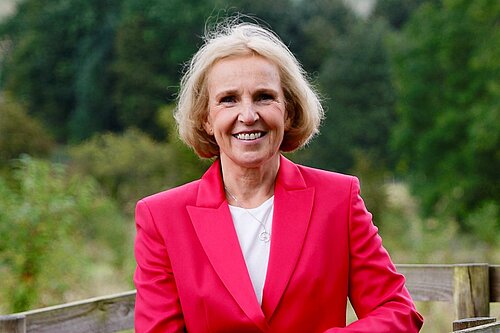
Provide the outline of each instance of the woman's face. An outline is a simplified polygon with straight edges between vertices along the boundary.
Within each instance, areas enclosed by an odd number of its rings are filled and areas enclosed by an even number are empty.
[[[253,168],[262,166],[274,158],[279,159],[279,148],[284,136],[286,112],[284,95],[277,66],[265,58],[257,55],[224,58],[215,63],[208,73],[208,89],[209,97],[207,122],[203,125],[208,134],[214,136],[220,150],[220,157],[226,167],[236,167]]]

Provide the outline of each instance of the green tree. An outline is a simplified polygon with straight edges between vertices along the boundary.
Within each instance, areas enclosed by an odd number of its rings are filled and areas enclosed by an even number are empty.
[[[268,26],[275,31],[297,57],[308,73],[316,76],[323,62],[331,53],[332,46],[336,38],[345,34],[358,19],[349,7],[341,0],[332,0],[328,1],[318,0],[279,0],[270,2],[266,0],[240,0],[236,1],[225,1],[228,15],[237,12],[249,16],[243,19],[250,20],[254,19],[260,23]]]
[[[106,130],[117,130],[122,128],[116,117],[116,106],[110,96],[112,88],[116,79],[111,69],[111,64],[114,59],[115,31],[119,20],[119,0],[108,0],[104,1],[98,0],[90,1],[86,0],[73,4],[77,9],[82,17],[78,23],[79,34],[75,41],[75,53],[71,56],[75,70],[73,86],[74,104],[67,126],[69,132],[68,136],[71,141],[80,141],[89,137],[94,133]]]
[[[321,73],[324,62],[332,56],[333,49],[337,40],[347,35],[360,19],[353,12],[342,0],[332,0],[328,1],[320,0],[302,0],[297,2],[291,1],[295,4],[296,18],[292,16],[290,32],[286,36],[290,37],[290,47],[313,80]]]
[[[20,159],[9,176],[0,177],[0,278],[2,282],[1,299],[8,300],[9,311],[16,312],[27,310],[34,306],[46,306],[52,303],[64,301],[66,292],[83,285],[85,277],[89,276],[87,270],[91,260],[97,259],[91,254],[97,248],[112,254],[111,264],[120,266],[124,263],[125,248],[128,244],[127,227],[122,216],[113,203],[101,193],[95,181],[89,178],[70,174],[65,167],[25,156]]]
[[[175,121],[173,115],[175,104],[170,104],[161,108],[159,113],[158,122],[169,134],[168,142],[171,149],[171,158],[175,161],[175,167],[169,169],[170,178],[176,181],[172,184],[176,186],[200,178],[211,163],[211,160],[204,159],[202,160],[196,155],[194,151],[185,145],[180,139],[177,134]]]
[[[0,39],[4,41],[5,48],[1,68],[2,88],[10,92],[14,98],[23,102],[27,107],[29,113],[43,122],[55,135],[58,140],[80,140],[99,130],[112,129],[116,126],[112,101],[109,97],[112,77],[108,67],[112,54],[118,0],[101,1],[97,0],[25,0],[19,2],[15,14],[0,24]]]
[[[394,109],[395,97],[390,75],[390,68],[388,56],[383,42],[386,31],[385,25],[381,22],[360,22],[347,33],[332,40],[330,55],[324,60],[319,77],[321,91],[325,97],[324,104],[326,108],[326,120],[321,130],[321,134],[302,155],[306,162],[323,168],[347,172],[355,165],[355,155],[362,151],[373,160],[372,163],[382,166],[387,165],[390,160],[387,144],[390,130],[394,123]]]
[[[27,115],[23,107],[18,103],[14,102],[11,98],[0,95],[0,163],[3,167],[7,167],[8,161],[18,157],[22,154],[28,154],[35,156],[43,157],[48,156],[54,145],[51,137],[39,122]]]
[[[398,111],[399,121],[393,133],[393,142],[400,155],[400,170],[411,175],[414,190],[420,197],[425,214],[446,214],[457,218],[463,227],[465,218],[488,202],[500,203],[500,150],[500,86],[499,82],[500,66],[500,52],[497,46],[500,42],[500,30],[498,24],[500,17],[500,3],[496,1],[445,0],[440,4],[426,4],[419,9],[409,22],[398,39],[393,42],[394,56],[394,66],[399,96]],[[488,207],[490,213],[499,211]],[[500,227],[498,214],[496,224]]]
[[[427,2],[434,1],[436,0],[378,0],[375,4],[374,8],[371,14],[371,18],[381,18],[385,19],[389,23],[391,27],[398,30],[402,28],[404,25],[410,18],[412,14],[422,3]]]
[[[157,117],[160,107],[172,101],[175,97],[183,67],[183,63],[187,62],[200,44],[207,18],[215,10],[214,1],[180,0],[124,0],[122,6],[120,23],[117,30],[116,45],[116,57],[112,66],[116,79],[112,97],[119,110],[118,115],[119,120],[123,127],[136,127],[159,139],[163,139],[168,135],[156,122]]]
[[[200,177],[207,164],[202,162],[189,149],[181,144],[178,139],[172,138],[169,143],[155,141],[142,132],[136,129],[129,129],[122,134],[109,133],[96,135],[90,140],[70,149],[71,165],[78,171],[92,176],[97,180],[110,196],[117,200],[127,213],[132,214],[137,201],[147,195],[167,189],[187,182]],[[162,118],[171,117],[171,108],[166,107]],[[165,120],[170,122],[173,126],[173,120]]]

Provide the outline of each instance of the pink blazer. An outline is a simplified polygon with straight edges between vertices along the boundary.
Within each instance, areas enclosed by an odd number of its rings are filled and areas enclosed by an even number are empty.
[[[397,273],[359,194],[359,181],[353,177],[297,165],[282,157],[275,187],[274,212],[270,256],[261,305],[257,301],[244,261],[223,189],[219,162],[215,161],[200,180],[148,197],[138,202],[136,210],[137,233],[135,247],[137,267],[134,277],[137,293],[135,308],[135,332],[281,332],[285,333],[346,332],[418,332],[423,321],[404,285],[404,277]],[[346,304],[349,297],[359,319],[346,327]]]

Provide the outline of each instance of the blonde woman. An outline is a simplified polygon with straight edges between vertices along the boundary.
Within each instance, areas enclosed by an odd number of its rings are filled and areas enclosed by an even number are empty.
[[[418,332],[423,323],[404,284],[404,277],[397,273],[359,194],[359,181],[354,177],[297,165],[281,155],[302,147],[317,133],[323,114],[320,102],[296,59],[274,33],[254,24],[228,24],[212,33],[194,56],[182,81],[176,114],[180,137],[202,157],[215,160],[200,180],[143,199],[137,204],[136,215],[137,234],[135,248],[137,267],[134,279],[137,290],[135,317],[136,332],[284,332],[288,333],[341,332]],[[346,327],[346,306],[349,298],[359,319]]]

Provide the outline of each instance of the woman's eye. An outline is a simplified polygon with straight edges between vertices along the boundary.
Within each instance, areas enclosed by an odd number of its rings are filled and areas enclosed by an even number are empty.
[[[274,97],[270,94],[269,94],[263,93],[265,94],[261,94],[258,96],[258,100],[261,101],[265,101],[274,100]]]
[[[225,96],[220,99],[220,103],[234,103],[236,100],[237,99],[233,96]]]

